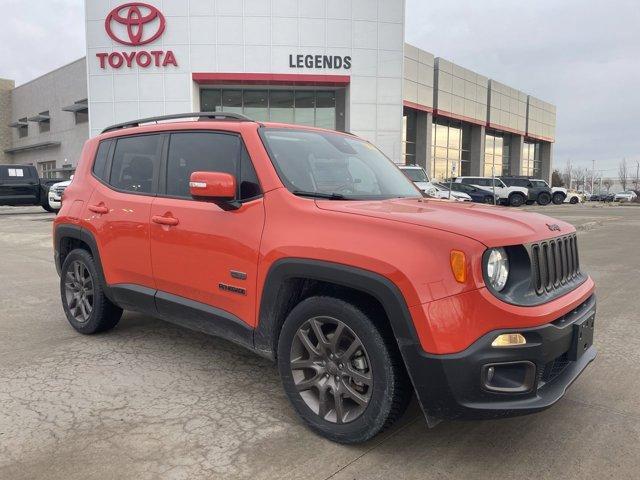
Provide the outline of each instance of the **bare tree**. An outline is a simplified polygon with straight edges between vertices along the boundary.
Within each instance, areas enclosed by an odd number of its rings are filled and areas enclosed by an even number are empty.
[[[577,190],[585,190],[585,181],[587,174],[586,168],[582,167],[576,167],[573,171],[573,178],[575,182],[575,186]]]
[[[636,160],[636,170],[635,175],[632,182],[635,186],[635,190],[640,190],[640,161]]]
[[[613,185],[613,180],[609,179],[605,179],[602,181],[602,185],[606,188],[607,192],[608,194],[610,189]]]
[[[619,170],[618,174],[620,183],[623,191],[627,191],[627,185],[629,181],[629,174],[627,165],[626,158],[623,158],[619,165]]]
[[[573,181],[575,180],[574,175],[574,167],[573,167],[570,159],[568,159],[565,166],[563,174],[563,179],[565,184],[569,186],[567,187],[571,189]]]

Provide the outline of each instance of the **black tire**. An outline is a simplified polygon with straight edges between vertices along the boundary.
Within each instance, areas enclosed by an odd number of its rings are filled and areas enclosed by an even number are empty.
[[[562,204],[564,202],[565,196],[564,194],[560,192],[555,192],[557,193],[554,193],[552,198],[553,204],[558,205]]]
[[[509,205],[513,207],[519,207],[526,203],[526,198],[523,194],[519,193],[514,193],[509,196]]]
[[[537,202],[540,206],[545,206],[552,202],[552,198],[550,194],[546,192],[542,192],[538,195]]]
[[[569,202],[571,204],[575,204],[579,203],[579,198],[574,196],[574,197],[571,198]]]
[[[123,310],[111,302],[105,295],[93,258],[90,253],[83,249],[75,249],[66,256],[61,269],[60,286],[62,305],[69,322],[74,329],[83,334],[92,334],[109,330],[116,326],[122,316]],[[91,281],[87,282],[83,286],[87,302],[91,308],[83,306],[78,307],[79,301],[73,299],[77,294],[72,293],[79,289],[77,280],[76,268],[82,269],[83,273],[82,277]],[[92,295],[88,294],[90,288]],[[84,312],[86,318],[82,318]]]
[[[282,328],[278,343],[278,366],[285,391],[295,410],[312,430],[333,441],[346,444],[363,442],[373,437],[391,425],[405,412],[412,395],[411,385],[393,338],[383,334],[366,314],[357,306],[336,298],[320,296],[309,298],[298,304],[289,314]],[[338,392],[341,406],[350,398],[347,391],[333,380],[347,373],[343,372],[327,374],[325,369],[307,368],[313,380],[324,383],[326,397],[333,400],[334,408],[322,416],[311,408],[296,385],[307,382],[306,378],[301,381],[295,378],[291,364],[295,340],[299,342],[299,330],[304,333],[304,327],[317,318],[337,320],[347,326],[342,331],[352,332],[363,348],[360,358],[366,358],[370,383],[364,395],[368,396],[368,402],[353,419],[339,423],[337,414],[336,393],[342,388],[345,396]],[[320,395],[318,386],[304,389],[307,395]],[[320,339],[307,329],[306,337],[315,339],[320,349]],[[336,334],[327,333],[325,340],[333,339]],[[342,385],[353,380],[342,376]],[[336,362],[344,362],[345,356],[337,356]],[[300,362],[298,356],[293,361]],[[350,362],[348,369],[354,366]],[[346,361],[351,362],[351,355]],[[349,417],[348,411],[344,419]]]
[[[493,205],[494,203],[494,198],[491,196],[485,196],[482,203],[489,204]],[[496,202],[496,204],[499,204],[499,202]]]
[[[41,205],[44,210],[50,213],[56,213],[59,211],[56,209],[51,208],[49,204],[47,203],[48,204],[43,204]]]

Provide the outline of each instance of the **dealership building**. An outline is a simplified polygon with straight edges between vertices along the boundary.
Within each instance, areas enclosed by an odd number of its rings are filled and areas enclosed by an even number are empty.
[[[555,106],[526,93],[404,42],[405,1],[401,0],[149,0],[138,2],[86,0],[87,56],[16,88],[11,80],[0,80],[0,163],[36,164],[44,177],[68,177],[76,165],[84,141],[111,124],[154,116],[195,111],[240,112],[256,120],[295,123],[351,132],[371,141],[397,163],[420,164],[436,180],[459,175],[531,175],[548,180],[551,176],[556,118]]]

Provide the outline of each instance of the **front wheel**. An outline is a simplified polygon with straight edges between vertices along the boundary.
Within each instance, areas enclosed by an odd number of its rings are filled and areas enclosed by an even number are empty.
[[[544,206],[549,205],[547,204],[551,203],[552,199],[550,194],[546,192],[543,192],[538,195],[537,202],[539,205]]]
[[[571,204],[575,204],[579,203],[579,198],[577,197],[572,197],[569,202]]]
[[[491,196],[485,196],[482,203],[489,204],[493,205],[494,203],[494,198]]]
[[[524,195],[519,193],[513,193],[509,198],[509,205],[515,207],[519,207],[523,205],[526,201],[526,199]]]
[[[558,192],[554,194],[552,200],[555,205],[559,205],[563,203],[565,198],[565,197],[562,193]]]
[[[122,316],[123,310],[111,302],[105,295],[91,254],[84,249],[75,249],[66,256],[61,269],[60,289],[63,308],[69,322],[74,329],[83,334],[92,334],[111,329],[116,326]]]
[[[294,308],[285,321],[278,341],[278,365],[285,392],[297,412],[310,428],[330,440],[342,443],[356,443],[368,440],[389,426],[404,413],[411,397],[410,385],[400,357],[391,339],[382,335],[379,329],[365,313],[354,305],[339,299],[328,297],[312,297],[303,301]]]
[[[60,210],[56,209],[54,209],[47,203],[40,204],[44,210],[50,213],[56,213]]]

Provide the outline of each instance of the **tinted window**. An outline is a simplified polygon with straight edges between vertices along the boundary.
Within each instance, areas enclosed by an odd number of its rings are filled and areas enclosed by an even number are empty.
[[[261,194],[261,190],[256,172],[246,148],[243,145],[240,172],[240,199],[247,199],[259,196]]]
[[[154,177],[159,169],[163,137],[159,135],[147,135],[119,139],[117,141],[111,169],[110,184],[119,189],[129,191],[143,193],[154,193]]]
[[[107,162],[109,149],[111,145],[111,141],[102,141],[99,145],[96,155],[93,167],[93,172],[95,176],[103,180],[107,180],[106,171],[106,164]]]
[[[200,132],[196,133],[177,133],[171,135],[167,166],[167,180],[166,191],[167,195],[180,197],[191,198],[189,184],[191,173],[198,171],[207,171],[222,172],[237,175],[237,161],[240,151],[240,139],[236,135],[208,132]]]

